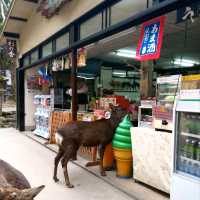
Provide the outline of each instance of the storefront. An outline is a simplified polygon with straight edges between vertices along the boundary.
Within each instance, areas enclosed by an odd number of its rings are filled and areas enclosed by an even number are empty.
[[[102,115],[101,110],[106,110],[109,103],[119,104],[126,108],[130,107],[131,102],[139,106],[138,115],[133,117],[133,121],[138,121],[137,127],[131,128],[133,145],[134,179],[145,183],[167,193],[170,193],[172,171],[191,175],[198,183],[194,187],[199,187],[199,174],[200,167],[199,158],[199,129],[196,124],[199,119],[199,113],[191,112],[196,114],[181,114],[184,123],[189,124],[184,127],[178,124],[174,118],[173,108],[180,91],[187,87],[185,81],[190,81],[192,90],[200,89],[198,76],[190,78],[180,76],[195,75],[200,74],[200,56],[199,51],[200,31],[199,27],[200,23],[199,10],[200,0],[165,0],[161,1],[145,0],[141,1],[124,0],[97,1],[97,6],[73,21],[59,31],[47,38],[40,34],[45,39],[33,48],[30,41],[31,37],[26,36],[22,44],[22,56],[19,60],[19,68],[17,68],[18,98],[17,104],[18,112],[18,127],[19,131],[30,130],[54,143],[54,134],[57,127],[70,120],[79,120],[92,121]],[[161,16],[165,16],[164,32],[162,38],[162,46],[159,58],[139,61],[137,57],[137,49],[140,38],[143,23]],[[184,135],[173,136],[172,132],[176,129],[175,124],[184,131]],[[174,159],[174,167],[171,163],[172,157],[171,153],[173,145],[177,154]],[[188,151],[187,145],[195,156],[192,156],[182,159]],[[192,134],[186,133],[191,125],[195,129]],[[176,182],[182,182],[176,178],[172,181],[177,188]],[[31,34],[41,33],[35,24],[37,30]],[[177,199],[177,195],[175,191],[172,199]],[[67,9],[74,4],[69,2]],[[177,150],[174,143],[179,143]],[[200,104],[195,104],[198,110]],[[26,47],[26,43],[32,48]],[[197,193],[195,200],[199,197]],[[188,181],[185,185],[192,182]],[[48,26],[53,29],[52,25]]]

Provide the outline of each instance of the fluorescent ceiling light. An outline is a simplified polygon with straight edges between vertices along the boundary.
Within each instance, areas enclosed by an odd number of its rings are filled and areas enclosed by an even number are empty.
[[[77,77],[80,78],[88,80],[91,79],[95,79],[95,77],[87,77],[78,75]]]
[[[118,75],[126,75],[126,72],[113,72],[113,74]]]
[[[191,67],[195,65],[196,64],[200,64],[192,60],[180,59],[175,59],[174,64],[183,66],[187,67]]]
[[[136,58],[136,51],[134,50],[120,49],[121,50],[117,50],[117,51],[113,53],[116,55],[121,57],[132,58]]]

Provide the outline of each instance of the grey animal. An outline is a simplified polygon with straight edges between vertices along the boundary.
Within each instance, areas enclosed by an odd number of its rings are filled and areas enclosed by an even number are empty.
[[[0,159],[0,200],[33,200],[35,196],[39,194],[41,190],[46,186],[43,185],[35,188],[31,188],[30,184],[23,174],[19,171],[6,162]]]

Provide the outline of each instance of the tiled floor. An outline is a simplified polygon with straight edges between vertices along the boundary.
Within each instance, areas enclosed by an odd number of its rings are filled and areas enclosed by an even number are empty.
[[[169,196],[160,192],[141,183],[136,183],[132,178],[130,179],[123,179],[116,177],[116,175],[115,171],[109,171],[107,172],[107,176],[105,177],[100,176],[98,166],[92,167],[87,167],[86,169],[85,165],[88,161],[82,158],[83,157],[78,157],[78,160],[74,162],[74,163],[88,171],[106,182],[110,184],[114,187],[122,191],[127,194],[133,198],[140,200],[169,200]],[[45,143],[47,141],[43,139],[37,136],[36,136],[29,132],[27,132],[26,135],[31,138],[44,145]],[[46,147],[55,152],[58,150],[57,145],[45,145]]]
[[[61,166],[59,165],[58,171],[58,175],[60,180],[58,183],[55,183],[52,178],[53,169],[55,153],[54,153],[43,146],[37,143],[29,138],[24,136],[14,129],[11,128],[7,129],[0,129],[0,158],[6,161],[19,170],[23,173],[30,182],[32,186],[45,185],[45,189],[34,199],[37,200],[108,200],[106,199],[113,200],[128,200],[135,199],[120,191],[104,181],[92,175],[88,172],[76,165],[72,163],[68,164],[70,179],[73,184],[74,184],[75,188],[71,189],[67,188],[64,183],[64,178]]]

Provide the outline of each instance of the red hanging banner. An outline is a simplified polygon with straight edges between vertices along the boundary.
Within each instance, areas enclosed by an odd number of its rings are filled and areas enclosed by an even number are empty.
[[[140,61],[143,61],[156,59],[160,58],[160,52],[161,50],[163,37],[165,20],[167,18],[164,16],[162,16],[151,20],[144,23],[143,23],[140,35],[138,46],[136,52],[136,59]]]

